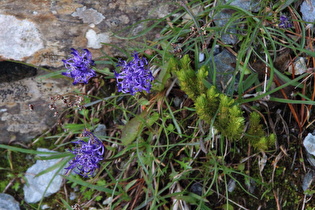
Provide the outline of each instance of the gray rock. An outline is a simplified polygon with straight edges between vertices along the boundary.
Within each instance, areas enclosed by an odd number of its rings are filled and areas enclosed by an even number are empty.
[[[228,183],[228,187],[227,185],[228,192],[230,192],[230,193],[234,191],[236,187],[236,181],[234,179],[230,179]]]
[[[295,59],[293,65],[290,65],[288,69],[288,72],[292,74],[294,73],[294,75],[300,75],[306,72],[307,71],[306,58],[302,57],[299,57]]]
[[[190,190],[191,192],[196,194],[200,196],[202,195],[203,189],[203,185],[201,183],[195,182],[197,183],[193,183],[190,187]]]
[[[304,191],[308,190],[314,180],[315,176],[315,172],[314,170],[310,170],[310,171],[306,173],[303,179],[302,186],[303,191]]]
[[[200,52],[199,55],[199,62],[203,62],[205,59],[205,54]]]
[[[306,158],[308,162],[309,162],[311,166],[315,168],[315,160],[314,156],[307,152],[306,153]]]
[[[3,193],[0,193],[0,210],[20,210],[19,204],[11,195]]]
[[[61,111],[65,108],[65,104],[59,104],[56,110],[50,110],[48,105],[52,103],[50,98],[59,94],[65,94],[73,91],[75,86],[71,85],[71,81],[67,81],[62,79],[46,79],[42,81],[33,77],[29,77],[18,81],[0,83],[0,143],[6,143],[18,141],[24,143],[28,143],[34,138],[50,128],[57,122],[57,118],[54,115],[55,111]],[[33,104],[34,110],[29,110],[29,104]],[[11,69],[7,69],[9,70],[14,71]]]
[[[315,136],[310,133],[304,138],[303,144],[307,152],[312,155],[315,155]]]
[[[76,199],[77,197],[76,193],[74,192],[70,192],[69,199],[72,200]]]
[[[106,125],[102,124],[99,124],[95,129],[93,133],[95,134],[93,135],[100,136],[106,136],[107,135],[106,130]]]
[[[52,182],[51,181],[56,172],[57,172],[58,168],[51,171],[35,178],[37,174],[61,161],[63,159],[52,159],[50,160],[37,160],[34,165],[27,169],[25,176],[27,183],[23,186],[24,194],[24,198],[27,203],[36,203],[41,200],[43,196],[47,197],[59,191],[62,184],[63,178],[59,175],[55,176]],[[49,152],[54,152],[47,149],[38,148],[38,151]],[[60,174],[64,174],[66,169],[62,169]],[[49,186],[47,190],[45,194],[44,193],[48,185]],[[47,156],[45,155],[38,155],[41,156]]]
[[[238,40],[236,35],[235,35],[237,32],[236,28],[233,25],[229,27],[229,28],[225,30],[225,25],[227,24],[231,17],[233,12],[232,10],[224,10],[214,16],[214,21],[217,27],[222,27],[222,31],[227,31],[221,34],[221,40],[226,44],[235,44]]]
[[[315,20],[315,0],[307,0],[306,2],[306,0],[301,4],[300,11],[302,14],[302,19],[307,22],[314,22]]]
[[[236,6],[241,8],[245,10],[256,12],[258,12],[260,8],[260,1],[254,0],[235,0],[231,2],[230,5]],[[231,0],[226,0],[226,4],[229,1]]]
[[[216,87],[221,87],[222,89],[222,84],[224,85],[228,84],[227,83],[233,75],[235,68],[236,59],[234,55],[229,52],[228,50],[224,49],[223,51],[218,54],[214,56],[214,59],[215,67],[212,65],[212,61],[210,61],[210,68],[214,68],[216,69],[217,75],[217,82]]]
[[[213,18],[216,25],[216,26],[221,27],[225,32],[221,34],[221,40],[226,44],[235,44],[238,40],[237,36],[235,34],[239,33],[236,29],[235,24],[238,24],[238,22],[233,23],[230,27],[225,30],[225,26],[230,20],[230,19],[235,11],[231,9],[226,9],[216,14]],[[245,10],[256,12],[259,11],[260,7],[259,5],[259,1],[253,0],[235,0],[231,2],[230,0],[227,0],[223,1],[223,4],[227,4],[230,1],[229,5],[235,6],[241,8]],[[211,17],[212,12],[209,16]]]

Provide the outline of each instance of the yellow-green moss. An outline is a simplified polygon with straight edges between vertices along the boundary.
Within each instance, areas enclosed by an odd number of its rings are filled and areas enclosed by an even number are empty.
[[[276,139],[276,135],[272,134],[271,134],[268,136],[264,130],[262,124],[260,124],[260,116],[257,112],[253,112],[250,114],[249,127],[249,128],[247,132],[246,138],[251,144],[255,149],[260,150],[266,151],[269,148],[273,146],[274,146]]]

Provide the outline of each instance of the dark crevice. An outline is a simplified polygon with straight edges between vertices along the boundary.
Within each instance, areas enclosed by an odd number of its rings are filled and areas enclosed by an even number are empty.
[[[15,62],[9,61],[1,61],[0,64],[0,83],[17,81],[22,79],[34,76],[37,74],[37,68],[23,64]]]

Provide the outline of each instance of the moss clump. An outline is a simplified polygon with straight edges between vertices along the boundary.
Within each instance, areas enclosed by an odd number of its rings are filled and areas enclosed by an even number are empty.
[[[249,127],[248,131],[246,137],[246,138],[255,149],[265,151],[269,148],[273,146],[274,146],[276,139],[276,135],[272,134],[271,134],[268,136],[264,130],[262,124],[260,124],[260,116],[257,112],[253,112],[250,114]]]
[[[185,55],[180,61],[178,68],[179,70],[175,71],[178,78],[181,87],[183,91],[187,94],[190,99],[196,100],[198,96],[206,92],[207,88],[205,86],[203,82],[207,76],[208,74],[206,67],[201,67],[197,73],[191,68],[190,63],[190,59],[188,55]],[[174,63],[174,61],[173,61],[168,64],[170,64]]]
[[[206,94],[202,94],[196,98],[195,104],[196,110],[196,111],[200,117],[200,118],[209,123],[211,123],[211,122],[215,115],[216,116],[219,106],[219,97],[220,95],[216,90],[215,86],[211,86],[207,91]]]
[[[228,137],[233,140],[236,140],[240,138],[243,132],[244,128],[244,117],[242,116],[242,112],[239,106],[235,104],[234,100],[230,98],[223,94],[220,94],[220,102],[218,112],[218,116],[215,124],[214,124],[217,129],[224,135]]]
[[[188,55],[185,55],[180,61],[176,72],[181,88],[191,99],[195,101],[196,111],[200,118],[209,124],[213,124],[216,129],[224,136],[232,140],[240,139],[244,129],[244,117],[242,116],[242,112],[240,108],[233,99],[222,93],[220,93],[216,90],[215,86],[211,86],[208,90],[204,83],[208,74],[207,70],[205,66],[201,67],[196,73],[190,66],[190,60]],[[169,63],[174,63],[173,61]]]

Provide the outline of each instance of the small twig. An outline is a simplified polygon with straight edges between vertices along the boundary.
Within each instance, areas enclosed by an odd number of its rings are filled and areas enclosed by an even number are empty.
[[[15,178],[10,181],[2,192],[3,193],[5,193],[9,188],[10,187],[12,186],[15,180]]]
[[[165,97],[167,97],[174,86],[177,81],[177,78],[175,78],[168,89],[165,95]]]
[[[267,82],[268,78],[268,67],[269,66],[265,65],[265,76],[264,80],[263,93],[266,93]],[[267,65],[268,61],[268,56],[269,55],[265,54],[265,62]],[[264,37],[263,36],[263,42],[266,49],[267,45]]]
[[[275,199],[277,206],[277,210],[281,210],[281,205],[280,207],[279,199],[276,192],[274,191],[273,191]]]
[[[277,164],[279,161],[283,156],[283,152],[281,151],[276,157],[272,164],[273,166],[272,176],[270,182],[271,180],[272,184],[274,183],[274,179],[275,173],[277,166]]]

